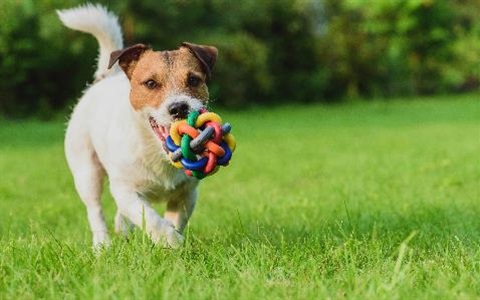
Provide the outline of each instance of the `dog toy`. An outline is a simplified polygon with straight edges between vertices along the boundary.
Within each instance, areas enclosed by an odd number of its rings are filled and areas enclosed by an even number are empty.
[[[202,109],[203,110],[190,112],[186,120],[181,120],[176,122],[171,125],[170,134],[166,139],[166,147],[170,153],[170,158],[173,165],[178,168],[184,168],[187,175],[200,179],[213,174],[218,170],[219,166],[227,166],[237,145],[231,132],[231,125],[228,123],[222,123],[222,119],[215,113]]]

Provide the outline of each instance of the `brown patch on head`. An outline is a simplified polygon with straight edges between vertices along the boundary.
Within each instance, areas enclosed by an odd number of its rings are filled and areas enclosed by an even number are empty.
[[[179,95],[187,95],[200,100],[206,103],[209,98],[208,90],[206,82],[209,77],[217,56],[217,48],[190,44],[186,45],[184,44],[179,49],[172,51],[153,51],[149,49],[141,49],[141,46],[135,50],[128,50],[122,66],[122,54],[115,54],[118,58],[120,65],[130,80],[131,86],[130,98],[132,105],[135,110],[140,110],[145,107],[150,107],[157,108],[168,96]],[[138,54],[131,54],[137,52]]]

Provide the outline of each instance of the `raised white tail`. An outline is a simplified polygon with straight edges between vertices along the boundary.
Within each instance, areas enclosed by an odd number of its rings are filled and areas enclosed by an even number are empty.
[[[95,73],[95,79],[98,80],[111,74],[115,73],[120,70],[117,63],[112,69],[108,70],[108,66],[111,52],[118,50],[123,48],[122,30],[118,22],[118,17],[114,14],[110,12],[104,7],[100,5],[86,4],[75,8],[63,10],[57,10],[57,14],[65,26],[70,28],[76,30],[92,34],[97,40],[99,44],[99,54],[97,62],[97,69]]]

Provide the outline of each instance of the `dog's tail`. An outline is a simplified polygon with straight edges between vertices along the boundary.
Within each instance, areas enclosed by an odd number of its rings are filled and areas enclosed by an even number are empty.
[[[114,14],[110,12],[104,7],[100,5],[87,4],[70,9],[56,11],[60,19],[66,27],[76,30],[92,34],[97,40],[99,44],[99,53],[97,63],[97,69],[95,73],[95,80],[99,80],[111,74],[115,73],[120,70],[117,64],[112,69],[108,70],[108,66],[111,52],[118,50],[123,48],[123,44],[122,31],[118,21],[118,17]]]

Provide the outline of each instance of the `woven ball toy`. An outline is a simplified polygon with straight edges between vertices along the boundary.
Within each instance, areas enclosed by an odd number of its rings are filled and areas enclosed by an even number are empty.
[[[221,118],[216,114],[203,109],[202,111],[191,111],[186,120],[181,120],[172,124],[169,135],[166,140],[166,147],[170,153],[170,158],[173,165],[178,168],[183,168],[188,176],[192,176],[198,179],[202,179],[215,173],[219,167],[228,165],[236,146],[235,140],[231,132],[231,127],[229,123],[223,123]]]

